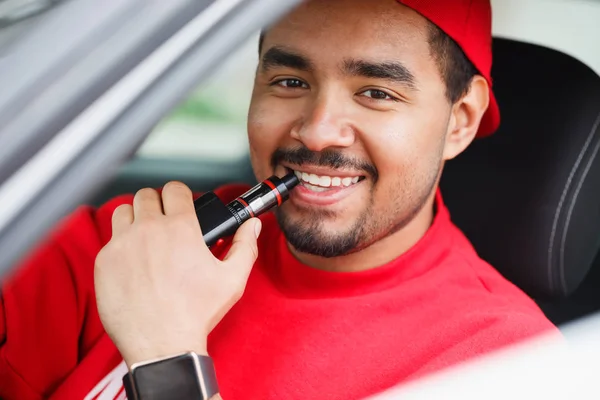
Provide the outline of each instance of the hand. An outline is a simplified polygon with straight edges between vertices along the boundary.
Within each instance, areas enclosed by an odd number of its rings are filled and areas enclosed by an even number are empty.
[[[211,331],[242,295],[251,269],[257,257],[257,238],[261,228],[260,220],[254,218],[246,222],[238,229],[229,252],[223,261],[216,259],[205,244],[195,212],[191,190],[182,183],[170,182],[163,188],[162,195],[152,189],[141,189],[134,197],[133,205],[122,205],[115,210],[112,220],[113,235],[110,241],[98,254],[95,265],[95,285],[98,311],[105,329],[130,367],[134,363],[191,351],[206,355],[206,338]]]

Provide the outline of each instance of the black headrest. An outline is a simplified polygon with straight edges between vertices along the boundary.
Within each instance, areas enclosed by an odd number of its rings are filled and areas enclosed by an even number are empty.
[[[540,46],[503,39],[494,39],[493,48],[494,64],[492,76],[502,118],[500,129],[490,137],[477,140],[462,154],[447,164],[442,177],[441,189],[454,221],[468,237],[481,257],[489,262],[506,277],[533,297],[542,299],[569,295],[583,281],[600,247],[600,77],[584,64],[563,53]]]

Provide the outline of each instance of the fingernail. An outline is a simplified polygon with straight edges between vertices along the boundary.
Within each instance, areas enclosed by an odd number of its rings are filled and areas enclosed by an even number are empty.
[[[260,219],[256,219],[258,220],[255,223],[255,235],[258,240],[262,227],[262,223]]]

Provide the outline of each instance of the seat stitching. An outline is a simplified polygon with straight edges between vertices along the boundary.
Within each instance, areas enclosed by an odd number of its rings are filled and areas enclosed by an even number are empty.
[[[596,125],[594,125],[585,142],[573,166],[566,182],[560,199],[556,209],[552,228],[548,248],[548,277],[549,287],[553,289],[552,278],[552,262],[553,248],[552,244],[556,235],[556,232],[558,223],[558,219],[566,197],[567,192],[570,186],[576,171],[582,160],[583,156],[590,144],[595,130]]]
[[[574,193],[573,200],[569,208],[561,242],[560,253],[560,267],[559,271],[562,285],[565,292],[567,291],[564,262],[564,253],[568,231],[572,214],[574,208],[580,191],[592,165],[600,149],[600,141],[598,141],[578,183]],[[592,133],[596,133],[600,123],[600,112],[592,128]]]

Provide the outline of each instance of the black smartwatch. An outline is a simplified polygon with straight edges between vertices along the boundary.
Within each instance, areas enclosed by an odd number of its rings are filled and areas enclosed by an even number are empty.
[[[130,372],[123,377],[123,383],[128,400],[209,400],[219,392],[213,363],[210,357],[190,352],[174,356],[153,360],[132,365]]]

